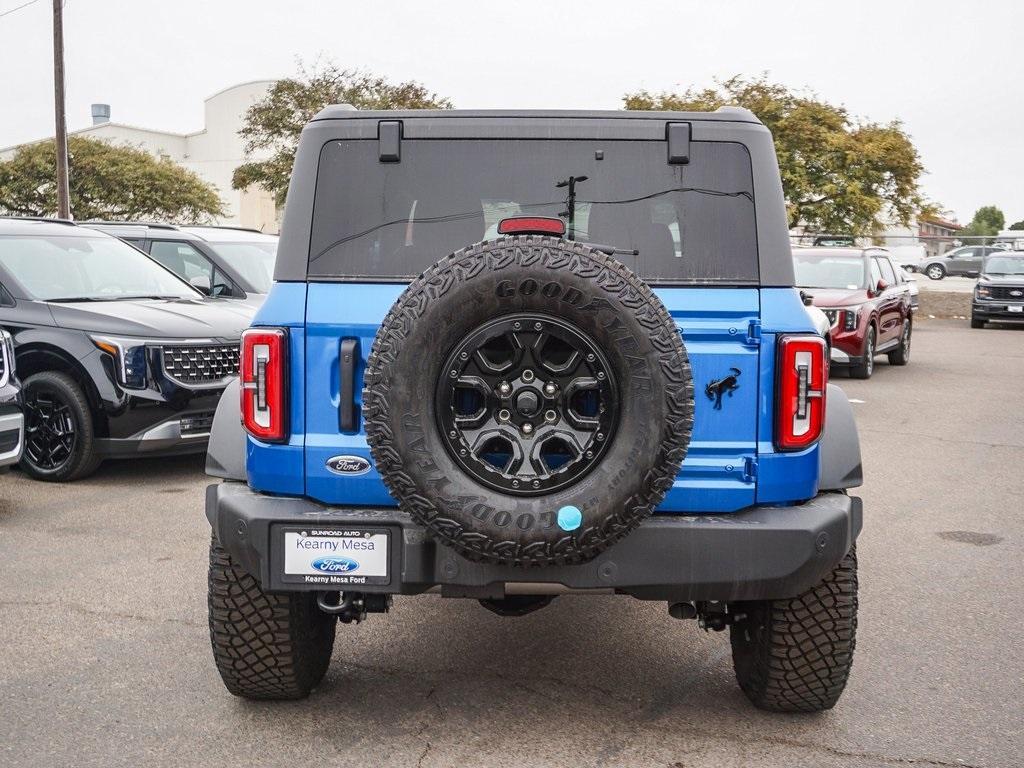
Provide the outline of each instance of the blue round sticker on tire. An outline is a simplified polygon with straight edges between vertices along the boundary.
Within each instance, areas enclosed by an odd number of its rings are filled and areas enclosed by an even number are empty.
[[[573,531],[580,527],[582,523],[582,512],[576,507],[571,505],[560,508],[557,513],[557,523],[560,528],[566,531]]]

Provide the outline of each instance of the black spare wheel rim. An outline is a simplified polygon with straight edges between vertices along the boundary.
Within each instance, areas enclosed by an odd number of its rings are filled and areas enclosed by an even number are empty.
[[[436,410],[440,430],[449,453],[471,477],[492,488],[516,495],[546,494],[578,480],[600,461],[611,442],[619,413],[616,381],[607,360],[593,340],[566,321],[539,313],[508,314],[471,331],[446,359],[437,389]]]
[[[446,256],[429,268],[403,292],[379,328],[365,371],[362,415],[375,466],[397,503],[445,547],[438,551],[441,573],[455,580],[461,567],[451,550],[470,560],[525,566],[581,563],[593,558],[637,527],[662,500],[677,475],[689,442],[693,419],[693,382],[681,334],[664,306],[645,283],[614,258],[580,243],[551,237],[524,235],[481,243]],[[600,577],[615,586],[615,568],[609,568]]]
[[[78,436],[78,432],[71,406],[60,394],[48,388],[36,385],[28,388],[26,396],[25,458],[36,468],[46,471],[58,470],[68,463],[73,456]]]

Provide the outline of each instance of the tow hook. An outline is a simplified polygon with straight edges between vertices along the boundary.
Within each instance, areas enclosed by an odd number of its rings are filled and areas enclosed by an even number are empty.
[[[706,631],[722,631],[728,626],[747,618],[745,613],[732,612],[728,604],[715,601],[709,602],[685,602],[669,604],[669,614],[675,619],[691,619],[696,618],[700,627]]]
[[[388,594],[372,594],[353,592],[318,592],[316,596],[318,608],[326,613],[337,616],[342,623],[358,623],[365,619],[368,613],[388,613],[392,603],[392,596]]]

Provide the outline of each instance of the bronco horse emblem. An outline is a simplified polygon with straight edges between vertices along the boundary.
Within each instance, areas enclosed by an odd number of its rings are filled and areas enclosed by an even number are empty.
[[[705,393],[709,399],[715,401],[713,410],[721,410],[722,406],[722,398],[723,394],[727,394],[731,397],[733,392],[738,388],[738,378],[741,374],[741,370],[734,367],[731,367],[732,374],[719,379],[713,380],[705,387]]]

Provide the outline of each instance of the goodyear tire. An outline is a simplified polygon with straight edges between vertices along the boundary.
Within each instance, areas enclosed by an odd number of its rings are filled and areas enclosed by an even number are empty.
[[[620,262],[585,245],[549,237],[521,236],[478,244],[443,258],[408,287],[383,321],[367,363],[362,414],[375,465],[398,504],[437,539],[471,560],[518,565],[549,565],[587,561],[629,533],[653,510],[670,488],[686,452],[693,421],[693,384],[682,338],[668,312],[646,284]],[[483,403],[477,437],[459,425],[460,386],[464,379],[477,390],[468,394]],[[464,375],[479,358],[487,371],[504,370],[500,376]],[[492,426],[496,447],[491,454],[477,444]],[[565,462],[557,467],[543,451],[554,444]],[[508,344],[507,352],[489,358],[498,342]],[[585,415],[582,399],[591,404]]]
[[[213,535],[209,549],[208,602],[210,636],[215,662],[225,687],[234,695],[250,699],[286,700],[304,698],[319,684],[328,668],[333,647],[337,619],[318,608],[314,594],[305,592],[276,594],[264,593],[256,579],[235,564]]]
[[[730,627],[732,653],[735,673],[742,690],[756,707],[775,712],[818,712],[832,708],[843,692],[852,666],[855,647],[858,601],[857,559],[854,547],[823,581],[795,598],[735,604],[734,609],[745,617]]]

